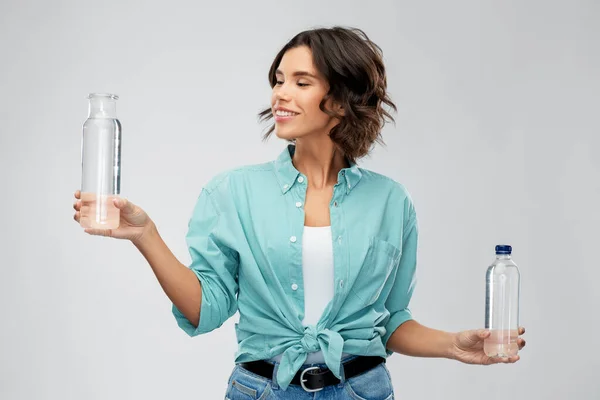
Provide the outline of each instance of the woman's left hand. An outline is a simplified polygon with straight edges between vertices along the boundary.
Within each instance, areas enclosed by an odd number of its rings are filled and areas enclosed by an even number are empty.
[[[471,364],[487,365],[499,363],[514,363],[520,359],[519,355],[507,357],[490,357],[485,354],[483,346],[485,339],[490,335],[490,331],[485,329],[469,330],[455,333],[450,352],[450,358],[455,359],[464,363]],[[520,351],[526,344],[525,340],[518,336],[517,342]],[[525,331],[524,327],[520,327],[518,334],[522,335]]]

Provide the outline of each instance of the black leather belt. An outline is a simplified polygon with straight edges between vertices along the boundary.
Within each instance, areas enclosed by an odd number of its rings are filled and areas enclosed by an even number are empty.
[[[298,371],[292,380],[291,384],[302,386],[305,391],[312,392],[318,391],[322,389],[326,386],[338,384],[340,381],[328,368],[311,367]],[[385,358],[377,356],[359,356],[342,364],[345,380],[358,375],[371,369],[383,362],[387,362]],[[255,374],[259,375],[268,379],[272,379],[273,375],[274,365],[263,360],[259,360],[240,364],[241,367]]]

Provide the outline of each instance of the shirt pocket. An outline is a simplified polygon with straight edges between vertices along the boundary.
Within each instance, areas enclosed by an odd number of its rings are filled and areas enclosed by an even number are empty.
[[[363,302],[364,306],[369,306],[376,302],[380,295],[387,281],[395,276],[394,271],[397,268],[402,252],[399,248],[389,242],[377,237],[371,237],[369,240],[369,246],[362,265],[354,283],[351,291]]]

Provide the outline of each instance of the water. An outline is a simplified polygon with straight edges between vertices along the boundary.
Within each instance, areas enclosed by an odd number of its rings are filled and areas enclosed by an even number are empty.
[[[507,331],[498,329],[491,331],[491,335],[484,341],[484,350],[485,354],[491,357],[507,357],[516,355],[518,352],[518,346],[517,342],[518,334],[518,330],[513,330]]]
[[[82,192],[81,195],[80,224],[83,228],[102,229],[115,229],[119,227],[120,221],[120,210],[113,204],[113,199],[118,198],[118,196],[108,195],[97,195],[96,193]]]
[[[520,275],[518,268],[511,257],[512,247],[507,245],[497,245],[496,250],[496,259],[487,270],[486,279],[485,328],[491,330],[491,335],[484,342],[484,353],[491,357],[506,357],[516,355],[518,351],[517,339],[518,337],[519,315]]]
[[[119,209],[114,206],[112,200],[120,195],[121,165],[121,123],[116,117],[116,108],[115,101],[119,97],[108,94],[92,94],[89,96],[90,102],[89,115],[83,126],[83,133],[81,151],[82,170],[81,195],[82,205],[80,223],[83,228],[115,229],[118,225],[120,216]]]

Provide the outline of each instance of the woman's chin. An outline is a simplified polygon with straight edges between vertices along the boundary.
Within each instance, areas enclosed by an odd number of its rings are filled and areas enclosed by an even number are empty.
[[[295,135],[294,135],[290,132],[286,132],[285,130],[277,129],[276,129],[274,133],[278,138],[290,141],[295,139]]]

